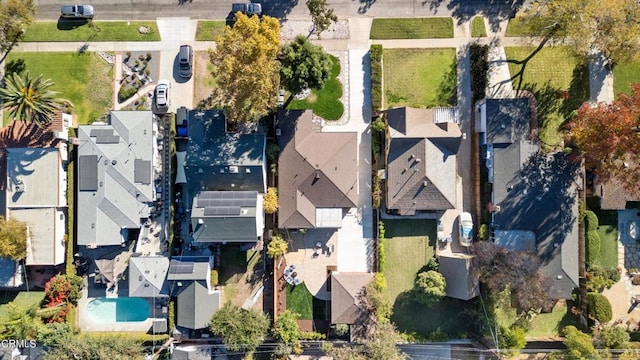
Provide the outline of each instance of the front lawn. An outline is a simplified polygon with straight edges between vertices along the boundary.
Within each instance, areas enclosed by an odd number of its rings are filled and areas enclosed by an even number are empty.
[[[405,106],[418,107],[455,106],[457,102],[457,73],[455,49],[444,48],[446,49],[385,49],[383,58],[384,76],[383,80],[384,88],[384,107],[389,108]]]
[[[160,35],[155,21],[97,21],[84,22],[82,21],[64,21],[62,22],[36,22],[28,26],[24,35],[23,42],[33,42],[48,41],[57,42],[116,41],[160,41]],[[142,26],[148,28],[150,32],[146,34],[142,34],[137,30]]]
[[[59,52],[11,52],[7,58],[7,67],[23,62],[25,69],[30,71],[34,75],[43,74],[45,78],[51,79],[55,84],[52,89],[59,92],[58,96],[69,100],[73,103],[75,119],[79,124],[90,124],[112,108],[113,86],[113,67],[95,53]]]
[[[600,254],[596,260],[596,264],[604,268],[616,268],[618,265],[618,211],[605,211],[599,210],[595,212],[598,218],[599,224],[597,231],[600,237],[601,242],[600,249]]]
[[[453,22],[451,17],[432,17],[430,18],[382,18],[374,19],[372,24],[370,38],[375,40],[378,39],[417,39],[440,38],[453,38]]]
[[[44,297],[44,291],[12,291],[2,290],[0,293],[0,323],[8,319],[9,312],[8,303],[13,302],[14,304],[24,308],[28,308],[32,306],[37,304],[38,308]]]
[[[508,24],[506,29],[505,36],[510,37],[521,37],[534,36],[528,27],[524,25],[520,18],[516,17],[509,20]]]
[[[588,67],[585,62],[575,57],[568,49],[561,47],[545,47],[524,65],[512,62],[523,60],[534,51],[534,47],[506,47],[505,51],[509,64],[510,75],[514,77],[513,82],[514,90],[520,85],[522,89],[530,90],[535,95],[538,107],[538,134],[544,149],[558,150],[563,143],[562,127],[571,113],[589,99],[589,80]]]
[[[326,120],[337,120],[341,118],[344,112],[344,106],[340,100],[343,94],[342,85],[338,77],[340,73],[340,62],[338,58],[334,56],[330,56],[333,65],[330,78],[325,84],[322,89],[312,89],[311,94],[302,100],[292,100],[287,108],[295,110],[304,109],[312,109],[314,114]]]
[[[197,41],[213,41],[219,36],[223,34],[226,26],[227,26],[227,22],[223,20],[199,20],[198,23],[195,37]]]
[[[307,289],[304,282],[297,286],[287,285],[286,290],[286,305],[287,309],[299,314],[300,315],[299,319],[304,320],[308,320],[313,319],[313,296]]]
[[[619,93],[631,94],[631,84],[640,82],[640,61],[635,61],[630,63],[622,64],[617,64],[613,67],[614,87],[614,95],[617,97]]]

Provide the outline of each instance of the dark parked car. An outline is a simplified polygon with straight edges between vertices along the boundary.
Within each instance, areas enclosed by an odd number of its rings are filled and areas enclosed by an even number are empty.
[[[256,15],[261,16],[262,12],[261,4],[255,3],[235,3],[233,4],[232,5],[232,11],[234,14],[239,11],[245,14],[250,16],[252,15]]]
[[[193,56],[193,51],[191,45],[181,45],[178,56],[179,70],[179,76],[187,79],[192,76]]]
[[[93,19],[94,15],[94,10],[93,6],[89,5],[63,5],[61,8],[61,17],[68,19]]]

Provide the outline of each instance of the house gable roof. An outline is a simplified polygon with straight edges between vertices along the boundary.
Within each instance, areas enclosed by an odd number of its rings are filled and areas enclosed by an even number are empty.
[[[315,215],[316,208],[352,208],[357,201],[357,132],[322,132],[313,128],[311,110],[305,111],[288,111],[280,113],[278,125],[281,132],[278,140],[281,151],[279,161],[279,228],[309,228],[317,226]]]
[[[493,213],[493,226],[502,231],[516,230],[534,232],[536,239],[536,252],[541,261],[541,272],[550,280],[551,286],[549,295],[557,299],[570,297],[572,289],[578,286],[578,209],[576,187],[578,172],[578,165],[568,161],[563,153],[547,154],[540,152],[539,144],[530,140],[529,119],[521,115],[528,112],[528,100],[516,101],[512,99],[493,99],[487,102],[487,141],[497,138],[498,143],[489,143],[492,147],[493,181],[492,203],[500,207],[500,211]],[[490,134],[491,128],[503,133],[504,128],[511,128],[511,143],[506,143],[506,136]],[[511,124],[502,126],[510,118]],[[491,113],[500,114],[496,117],[490,117]],[[518,114],[509,118],[505,114]],[[517,111],[508,107],[520,107]]]
[[[454,209],[456,201],[457,155],[462,136],[458,125],[454,123],[435,123],[434,109],[418,109],[403,107],[386,111],[389,128],[387,163],[387,195],[386,204],[387,208],[396,210],[402,215],[411,215],[420,210],[439,210]]]
[[[131,256],[129,262],[129,297],[154,297],[158,296],[162,293],[166,293],[165,284],[165,280],[169,266],[169,259],[164,256]]]
[[[361,323],[371,315],[367,310],[362,298],[367,285],[373,279],[374,275],[370,273],[342,273],[334,272],[331,276],[331,324],[352,324]]]
[[[199,242],[255,242],[262,235],[263,227],[263,197],[255,191],[202,191],[197,193],[192,204],[191,219],[194,239]]]
[[[265,153],[266,147],[266,137],[264,133],[240,133],[228,132],[226,126],[226,120],[222,110],[190,110],[188,114],[188,130],[189,138],[186,151],[185,168],[188,186],[192,194],[199,190],[246,191],[257,191],[261,193],[265,193],[266,181],[265,177],[266,165]]]
[[[210,293],[206,285],[201,281],[191,281],[184,284],[177,296],[177,318],[176,325],[190,329],[200,329],[208,327],[210,321],[214,313],[220,308],[221,294],[217,291]]]
[[[129,228],[138,229],[141,225],[141,220],[149,217],[149,205],[153,198],[152,160],[153,156],[153,115],[151,111],[112,111],[109,116],[109,124],[95,123],[91,125],[83,125],[78,128],[78,186],[77,199],[79,208],[83,209],[83,215],[77,218],[78,244],[92,246],[119,245],[122,240],[121,230]]]

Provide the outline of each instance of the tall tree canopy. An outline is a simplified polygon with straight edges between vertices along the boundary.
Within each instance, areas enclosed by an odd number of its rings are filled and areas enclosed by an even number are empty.
[[[254,122],[276,107],[277,94],[279,86],[279,64],[277,60],[280,49],[280,24],[277,19],[267,16],[260,18],[256,16],[249,17],[238,12],[234,27],[226,27],[224,34],[216,39],[217,46],[209,51],[210,61],[213,66],[212,74],[215,79],[217,85],[212,94],[214,104],[224,108],[228,120],[233,123]]]
[[[0,100],[2,100],[2,108],[8,110],[10,117],[16,120],[34,123],[39,127],[44,127],[51,121],[51,117],[54,111],[66,104],[71,104],[68,100],[57,98],[58,92],[50,90],[54,83],[49,79],[44,78],[42,73],[34,78],[28,70],[21,75],[17,73],[13,73],[5,78],[5,88],[0,88]]]
[[[334,347],[327,352],[336,359],[340,359],[359,360],[363,359],[374,360],[403,360],[407,358],[405,354],[397,347],[397,343],[403,340],[391,322],[383,322],[375,324],[375,329],[370,337],[364,341],[363,346],[356,346]]]
[[[228,302],[213,315],[210,324],[210,330],[221,338],[230,351],[245,351],[252,352],[264,339],[269,328],[270,323],[268,318],[264,313],[254,310],[245,310]]]
[[[561,42],[572,47],[579,55],[590,55],[594,52],[599,52],[614,62],[620,62],[635,56],[640,48],[638,40],[640,36],[640,7],[635,0],[609,0],[604,3],[599,0],[543,0],[534,2],[522,13],[521,18],[534,34],[547,37]]]
[[[25,27],[33,22],[36,10],[33,0],[0,0],[0,62],[2,62],[15,43],[21,39],[24,33]]]
[[[636,194],[640,192],[637,185],[640,180],[640,171],[638,167],[640,148],[640,84],[632,84],[632,95],[620,94],[612,104],[601,103],[594,107],[589,104],[584,104],[578,111],[568,126],[571,139],[584,155],[585,167],[594,171],[601,181],[605,181],[615,178],[630,192]]]
[[[431,270],[428,271],[420,272],[416,278],[413,290],[416,301],[426,305],[431,305],[436,303],[446,296],[445,290],[446,288],[446,282],[444,276],[437,271]]]
[[[111,359],[115,360],[124,359],[138,359],[143,358],[143,347],[141,343],[129,336],[106,334],[102,333],[98,335],[83,334],[75,336],[69,336],[54,347],[48,350],[44,356],[46,360],[103,359]]]
[[[331,74],[332,64],[330,57],[321,47],[313,44],[304,35],[299,35],[291,42],[283,46],[280,58],[281,66],[281,80],[285,88],[293,94],[297,94],[305,88],[321,89],[329,78]]]
[[[289,310],[287,310],[279,315],[275,321],[272,330],[272,334],[274,339],[278,342],[288,345],[290,345],[298,341],[300,337],[300,333],[298,325],[297,320],[300,316],[298,314]]]
[[[27,243],[27,227],[25,223],[14,218],[7,219],[0,216],[0,256],[11,258],[15,260],[19,260],[26,257]]]

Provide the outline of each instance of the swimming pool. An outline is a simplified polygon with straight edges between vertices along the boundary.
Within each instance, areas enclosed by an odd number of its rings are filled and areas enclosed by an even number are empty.
[[[132,322],[138,322],[146,320],[149,317],[150,311],[148,303],[144,299],[138,298],[97,298],[87,303],[87,314],[90,320],[97,323]]]

